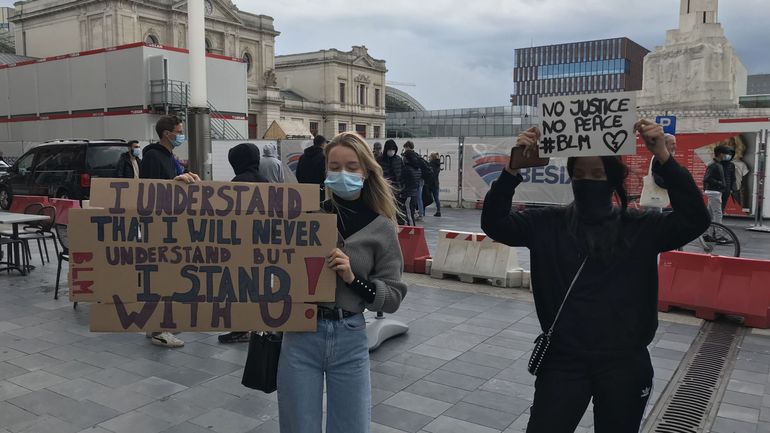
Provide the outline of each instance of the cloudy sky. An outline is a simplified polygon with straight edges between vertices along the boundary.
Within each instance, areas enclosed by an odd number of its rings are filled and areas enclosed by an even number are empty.
[[[366,45],[371,55],[387,61],[387,80],[414,83],[416,87],[399,87],[414,96],[429,109],[507,105],[512,88],[513,53],[516,48],[573,41],[627,36],[651,50],[665,41],[665,30],[678,27],[679,0],[422,0],[355,1],[351,0],[274,0],[268,1],[234,0],[241,10],[273,16],[276,28],[283,33],[277,39],[276,54],[285,54],[329,48],[348,49],[353,45]],[[770,52],[767,47],[770,36],[768,0],[734,0],[720,2],[719,19],[750,73],[770,73]]]
[[[281,35],[277,39],[276,55],[332,48],[347,50],[353,45],[366,45],[371,55],[387,61],[387,80],[414,83],[415,87],[399,87],[414,96],[430,109],[507,105],[512,88],[513,53],[516,48],[573,41],[626,36],[650,49],[665,42],[665,30],[678,27],[679,0],[422,0],[363,1],[359,0],[233,0],[241,10],[272,16]],[[770,36],[768,0],[733,0],[720,2],[719,19],[750,73],[770,73],[770,57],[767,46]],[[0,0],[0,5],[11,5],[13,0]]]

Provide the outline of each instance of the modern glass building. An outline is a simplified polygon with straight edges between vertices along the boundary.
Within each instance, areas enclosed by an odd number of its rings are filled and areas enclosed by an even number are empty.
[[[537,121],[533,116],[534,110],[530,107],[496,106],[498,107],[485,107],[407,112],[387,112],[386,127],[387,137],[412,137],[416,138],[435,137],[515,136],[522,130],[530,127]]]
[[[649,51],[626,37],[515,49],[515,67],[513,72],[514,92],[511,96],[511,101],[514,106],[536,106],[538,96],[554,96],[578,94],[638,90],[642,89],[643,58]]]
[[[747,95],[770,95],[770,74],[759,74],[755,75],[749,75],[747,82]]]

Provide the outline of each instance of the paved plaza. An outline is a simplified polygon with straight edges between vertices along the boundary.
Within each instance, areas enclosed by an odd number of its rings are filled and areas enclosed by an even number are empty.
[[[89,305],[81,304],[74,310],[66,295],[53,301],[56,262],[39,267],[28,277],[0,274],[0,433],[141,432],[217,433],[278,432],[276,395],[249,390],[239,384],[248,345],[220,345],[214,333],[181,333],[186,345],[178,350],[152,346],[143,334],[96,334],[88,331]],[[534,391],[534,379],[525,369],[534,338],[540,331],[530,293],[520,289],[502,289],[433,279],[422,275],[405,274],[410,290],[397,314],[390,316],[409,323],[409,332],[386,343],[371,355],[373,432],[487,433],[524,431]],[[729,380],[710,432],[770,432],[770,337],[765,332],[749,331],[728,370]],[[651,350],[656,378],[649,413],[673,377],[699,333],[702,322],[686,312],[663,315]],[[425,223],[431,248],[435,251],[436,227],[478,231],[478,211],[445,210],[443,219],[428,217]],[[748,235],[739,231],[758,253],[770,251],[770,235]],[[591,410],[581,421],[579,432],[593,432]],[[41,265],[35,248],[32,264]],[[519,256],[526,268],[526,249]]]

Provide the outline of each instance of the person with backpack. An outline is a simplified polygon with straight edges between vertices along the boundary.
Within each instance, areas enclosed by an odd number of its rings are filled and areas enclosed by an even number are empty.
[[[425,217],[424,189],[427,184],[429,189],[433,181],[433,174],[430,165],[418,154],[414,151],[414,144],[411,140],[404,143],[404,152],[410,151],[417,155],[420,174],[418,182],[417,201],[417,206],[418,216],[417,220],[420,220]]]

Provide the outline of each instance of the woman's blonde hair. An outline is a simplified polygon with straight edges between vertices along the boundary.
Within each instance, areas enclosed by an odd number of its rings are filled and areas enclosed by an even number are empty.
[[[361,196],[367,206],[376,213],[386,217],[396,223],[399,212],[393,190],[384,176],[382,168],[375,159],[370,147],[362,137],[353,132],[343,132],[334,137],[326,146],[324,150],[327,164],[331,150],[338,146],[344,146],[354,150],[365,173],[365,180]],[[327,196],[334,197],[327,187]]]

